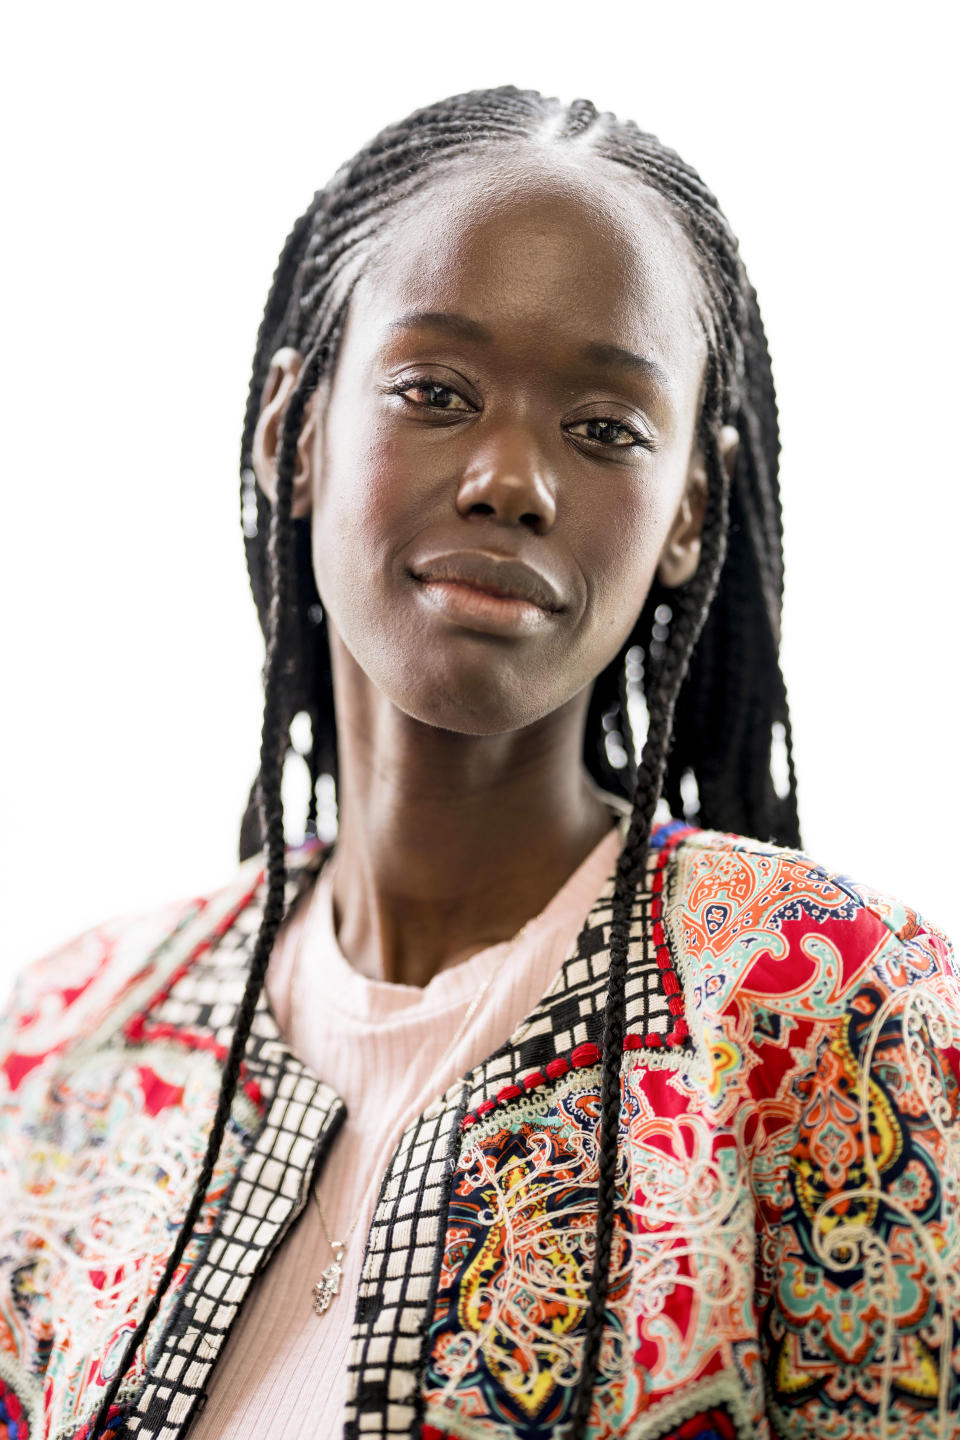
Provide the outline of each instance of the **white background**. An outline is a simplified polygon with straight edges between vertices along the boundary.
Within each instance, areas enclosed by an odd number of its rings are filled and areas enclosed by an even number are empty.
[[[261,643],[243,561],[236,476],[240,426],[255,335],[275,260],[291,223],[337,166],[385,124],[449,93],[506,82],[571,99],[582,95],[658,134],[702,172],[737,231],[768,329],[781,408],[787,579],[783,659],[793,709],[805,845],[823,863],[897,894],[950,933],[960,933],[953,846],[957,551],[955,218],[946,211],[956,185],[947,7],[835,4],[419,4],[55,4],[33,2],[6,25],[1,91],[5,148],[3,254],[3,699],[2,847],[4,929],[0,992],[18,967],[91,923],[223,883],[235,869],[238,826],[259,751]]]

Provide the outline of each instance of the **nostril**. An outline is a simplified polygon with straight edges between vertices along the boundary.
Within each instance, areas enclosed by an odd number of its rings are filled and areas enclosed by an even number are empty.
[[[540,524],[541,517],[533,512],[526,512],[520,517],[521,523],[526,525],[532,529],[537,529]]]

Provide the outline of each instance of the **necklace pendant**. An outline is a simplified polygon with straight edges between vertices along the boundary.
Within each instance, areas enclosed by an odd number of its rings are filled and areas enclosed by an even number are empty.
[[[334,1254],[333,1262],[325,1268],[313,1291],[313,1306],[315,1314],[319,1316],[325,1313],[335,1297],[339,1294],[342,1275],[342,1258],[345,1246],[336,1241],[332,1247]]]

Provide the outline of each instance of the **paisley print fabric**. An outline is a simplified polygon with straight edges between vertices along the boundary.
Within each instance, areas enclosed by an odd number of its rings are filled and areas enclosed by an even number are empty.
[[[957,1128],[960,997],[952,953],[943,936],[904,907],[782,852],[735,846],[719,867],[700,845],[678,858],[678,889],[685,901],[672,912],[704,1041],[690,1079],[707,1079],[711,1122],[731,1134],[756,1199],[756,1296],[768,1417],[776,1433],[848,1440],[875,1434],[908,1437],[956,1434],[960,1412],[958,1330],[960,1135]]]
[[[802,853],[671,823],[656,832],[646,888],[637,898],[631,932],[611,1287],[589,1428],[590,1440],[949,1440],[960,1431],[960,980],[947,939],[909,908],[821,868]],[[105,1383],[163,1268],[195,1180],[265,896],[259,856],[223,891],[89,932],[25,974],[0,1031],[0,1438],[82,1440]],[[603,993],[608,962],[611,878],[554,985],[506,1045],[441,1097],[406,1131],[387,1170],[368,1242],[352,1340],[346,1440],[562,1440],[582,1362],[585,1312],[593,1265]],[[262,996],[225,1145],[178,1276],[117,1399],[115,1430],[141,1440],[182,1440],[248,1286],[308,1201],[310,1183],[343,1116],[343,1103],[286,1048]],[[289,852],[289,905],[323,862],[319,848]]]
[[[86,933],[24,974],[6,1016],[2,1076],[3,1147],[0,1151],[0,1255],[6,1261],[0,1298],[0,1378],[8,1388],[1,1402],[17,1437],[78,1431],[85,1419],[92,1395],[112,1376],[135,1314],[163,1268],[170,1245],[170,1216],[184,1205],[199,1134],[189,1134],[182,1102],[188,1091],[204,1105],[216,1094],[218,1066],[209,1055],[171,1055],[169,1046],[144,1047],[132,1058],[119,1046],[82,1042],[143,972],[147,931],[130,920]],[[162,926],[150,938],[173,935],[203,904],[164,911]],[[216,1184],[222,1187],[226,1171],[221,1165]],[[121,1153],[109,1141],[122,1135]]]
[[[760,1436],[912,1439],[960,1434],[960,1130],[960,988],[946,939],[904,907],[818,869],[805,855],[699,831],[687,836],[672,859],[663,918],[684,992],[692,1042],[679,1054],[624,1054],[620,1127],[619,1200],[608,1312],[589,1434],[598,1437]],[[562,1434],[579,1368],[592,1259],[599,1068],[570,1071],[548,1089],[523,1090],[467,1128],[457,1155],[434,1313],[426,1348],[425,1435],[480,1440],[519,1435],[537,1440]]]
[[[24,972],[4,1020],[4,1043],[0,1053],[0,1426],[17,1439],[83,1437],[140,1316],[158,1284],[194,1189],[216,1105],[250,937],[242,923],[258,873],[247,867],[242,885],[155,914],[96,927]],[[243,1293],[279,1228],[293,1217],[308,1172],[343,1110],[335,1095],[271,1059],[270,1016],[262,1011],[200,1217],[150,1332],[119,1392],[112,1427],[128,1435],[153,1433],[148,1416],[157,1395],[165,1415],[175,1391],[150,1385],[159,1371],[186,1377],[178,1401],[184,1419],[224,1333],[219,1313]],[[298,1138],[276,1121],[300,1089],[312,1104],[316,1124],[303,1121]],[[258,1173],[250,1192],[246,1234],[234,1221],[237,1180]],[[294,1160],[290,1142],[296,1138],[304,1153]],[[166,1352],[179,1351],[174,1370]]]

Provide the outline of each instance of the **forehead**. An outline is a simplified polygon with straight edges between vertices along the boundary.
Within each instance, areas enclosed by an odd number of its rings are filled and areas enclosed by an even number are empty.
[[[389,219],[358,282],[351,310],[360,309],[369,332],[412,310],[454,310],[474,316],[499,333],[528,338],[532,352],[539,342],[589,339],[639,350],[676,368],[697,368],[705,352],[701,293],[690,244],[663,198],[622,166],[597,155],[572,159],[534,148],[524,152],[461,158]]]

